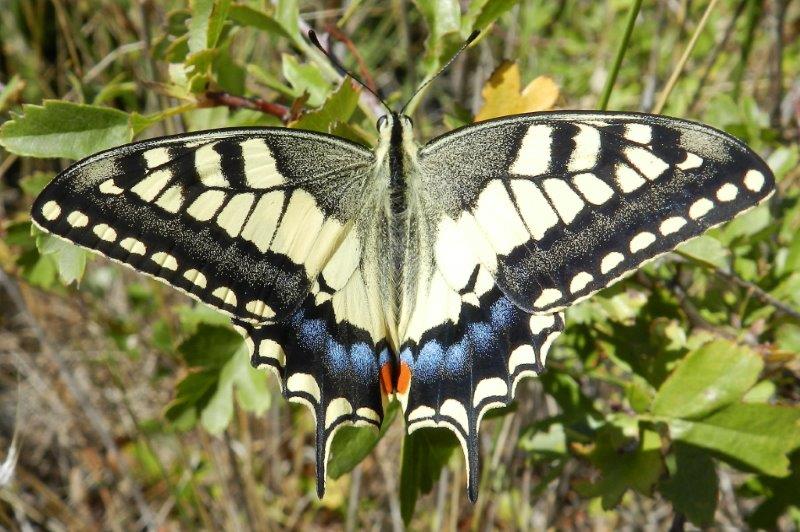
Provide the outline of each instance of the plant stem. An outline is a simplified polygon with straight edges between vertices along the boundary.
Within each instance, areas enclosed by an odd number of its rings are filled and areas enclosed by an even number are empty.
[[[691,38],[688,44],[660,95],[652,113],[659,114],[663,110],[667,99],[678,80],[690,55],[693,50],[702,31],[707,23],[711,13],[719,0],[711,0],[708,5]]]
[[[624,34],[617,50],[615,59],[608,77],[605,84],[598,106],[600,110],[606,110],[609,102],[610,96],[629,42],[636,19],[641,8],[642,0],[634,0],[629,11]]]

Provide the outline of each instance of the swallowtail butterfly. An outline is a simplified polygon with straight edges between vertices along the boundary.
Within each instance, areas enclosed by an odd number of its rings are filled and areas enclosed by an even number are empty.
[[[31,216],[39,228],[150,275],[229,315],[246,340],[254,367],[273,369],[288,400],[308,405],[316,420],[317,491],[323,495],[329,446],[336,430],[345,425],[380,426],[388,399],[395,394],[404,409],[408,432],[435,425],[454,431],[466,456],[470,498],[477,497],[480,421],[488,409],[509,404],[521,379],[541,372],[549,349],[564,327],[563,310],[620,279],[648,261],[765,200],[774,190],[774,176],[761,158],[736,138],[699,123],[648,114],[564,111],[509,116],[463,127],[419,146],[409,117],[392,111],[377,122],[379,140],[375,150],[328,134],[281,128],[220,129],[135,142],[88,157],[59,174],[36,199]]]

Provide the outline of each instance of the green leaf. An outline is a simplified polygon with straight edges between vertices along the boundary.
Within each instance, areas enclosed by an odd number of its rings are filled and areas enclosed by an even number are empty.
[[[428,70],[432,70],[439,65],[445,48],[444,35],[459,31],[461,24],[461,14],[459,2],[455,0],[414,0],[424,19],[428,28],[428,35],[425,46],[426,52],[424,61]]]
[[[275,16],[275,20],[281,25],[287,35],[292,39],[296,41],[300,40],[299,21],[299,0],[278,0]]]
[[[716,239],[708,235],[702,235],[689,241],[678,247],[676,251],[680,254],[689,258],[696,262],[716,267],[725,271],[729,270],[727,258],[729,254],[728,250]]]
[[[689,353],[680,363],[658,390],[651,406],[652,413],[659,416],[693,419],[704,416],[720,408],[737,401],[755,384],[763,367],[763,362],[760,356],[747,347],[738,345],[726,340],[717,340]]]
[[[194,53],[215,47],[219,38],[231,4],[231,0],[193,0],[192,5],[192,17],[189,22],[189,31],[188,44],[190,52]]]
[[[51,100],[44,102],[44,106],[34,105],[23,105],[23,115],[17,115],[0,128],[0,144],[10,152],[25,156],[36,157],[61,157],[71,159],[80,159],[90,154],[130,142],[132,138],[132,130],[127,113],[109,108]]]
[[[455,436],[450,430],[438,428],[422,428],[406,436],[403,443],[400,477],[400,498],[401,514],[404,522],[407,526],[413,515],[418,495],[430,492],[435,481],[439,478],[441,471],[449,461],[453,451],[459,446]]]
[[[88,252],[69,242],[57,237],[47,234],[42,234],[37,239],[37,246],[42,255],[46,255],[50,256],[54,259],[57,269],[59,278],[63,284],[68,285],[74,281],[80,281],[84,274]]]
[[[673,445],[673,454],[670,466],[670,477],[661,483],[660,488],[661,494],[671,501],[675,511],[683,514],[694,524],[700,527],[708,526],[712,523],[717,504],[718,486],[719,482],[714,463],[709,454],[695,447],[677,442]]]
[[[471,29],[484,30],[506,12],[510,10],[513,6],[517,4],[519,0],[488,0],[484,5],[475,20]]]
[[[399,410],[399,403],[395,401],[388,405],[384,417],[383,422],[379,431],[370,428],[349,426],[342,427],[336,434],[331,445],[330,458],[328,462],[327,473],[331,478],[336,479],[349,472],[367,456],[384,436],[386,432],[393,422]]]
[[[262,414],[269,406],[271,398],[267,387],[266,374],[251,367],[247,348],[241,336],[229,327],[199,322],[194,333],[179,346],[178,350],[190,367],[191,372],[179,383],[176,397],[167,408],[166,417],[181,428],[190,428],[199,420],[205,429],[212,434],[220,434],[230,422],[233,412],[233,396],[235,391],[239,403],[244,410]]]
[[[525,430],[518,443],[519,447],[526,451],[550,457],[567,455],[567,434],[564,425],[556,418],[549,418],[536,423]]]
[[[764,530],[779,530],[778,523],[778,518],[784,514],[789,507],[800,508],[800,459],[800,452],[795,452],[792,456],[792,475],[780,479],[765,477],[758,479],[769,494],[747,518],[747,522],[753,529]]]
[[[285,37],[291,37],[287,32],[282,24],[281,24],[274,18],[265,12],[254,9],[252,7],[242,4],[235,4],[231,6],[229,13],[229,19],[240,25],[252,27],[263,31],[269,34],[279,35]]]
[[[771,476],[786,476],[789,472],[789,461],[786,455],[800,445],[800,408],[776,406],[756,403],[740,403],[731,405],[702,419],[690,420],[667,418],[671,437],[676,440],[714,451],[723,459],[739,467],[743,465]]]
[[[346,123],[350,118],[358,105],[359,92],[349,80],[345,80],[336,91],[329,95],[322,106],[317,109],[304,114],[296,121],[290,125],[291,127],[328,133],[335,123]]]
[[[33,197],[37,196],[52,179],[55,175],[50,172],[43,172],[35,172],[23,178],[20,182],[20,188],[24,191],[26,195]]]
[[[601,472],[601,477],[596,483],[579,485],[579,491],[588,496],[601,496],[602,507],[607,510],[616,506],[628,489],[633,489],[640,493],[650,495],[664,468],[661,453],[661,441],[658,433],[646,429],[640,430],[640,441],[626,438],[618,426],[606,425],[599,431],[595,447],[588,458]]]
[[[330,88],[330,84],[323,76],[318,68],[312,64],[299,64],[297,60],[294,56],[288,54],[284,54],[282,60],[283,75],[295,90],[295,96],[299,98],[304,92],[309,94],[308,105],[312,107],[318,107],[324,102]]]

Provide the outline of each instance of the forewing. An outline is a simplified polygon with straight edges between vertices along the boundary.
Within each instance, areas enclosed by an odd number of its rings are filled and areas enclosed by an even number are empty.
[[[56,177],[37,198],[32,211],[33,221],[42,229],[154,277],[232,316],[235,324],[245,333],[255,366],[268,365],[277,371],[287,398],[308,404],[318,421],[319,489],[324,488],[324,459],[332,432],[343,422],[380,424],[382,396],[378,383],[379,359],[385,348],[386,327],[381,315],[373,316],[375,298],[367,289],[376,283],[364,278],[362,234],[356,219],[363,206],[362,194],[374,157],[363,147],[325,135],[286,129],[256,128],[210,131],[140,142],[103,152],[75,164]]]
[[[701,124],[659,116],[639,114],[559,112],[515,116],[469,126],[436,139],[420,150],[419,159],[425,191],[440,199],[444,216],[438,222],[450,238],[472,247],[472,259],[488,268],[502,291],[519,307],[534,313],[554,312],[593,294],[653,258],[766,199],[774,189],[774,177],[765,163],[747,146],[727,134]],[[459,267],[469,270],[476,264],[466,264]]]

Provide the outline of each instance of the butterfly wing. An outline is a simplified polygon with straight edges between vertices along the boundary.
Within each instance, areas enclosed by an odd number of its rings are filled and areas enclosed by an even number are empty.
[[[386,328],[381,314],[372,312],[380,299],[366,287],[374,286],[363,269],[361,231],[357,220],[362,207],[362,192],[373,164],[373,154],[361,146],[330,136],[287,129],[257,128],[209,131],[129,144],[85,159],[58,175],[36,200],[31,216],[38,227],[156,278],[229,315],[246,337],[254,365],[272,367],[278,374],[288,399],[308,404],[317,419],[318,475],[320,490],[324,489],[324,461],[332,434],[343,423],[380,425],[382,417],[382,397],[378,380],[379,360],[386,357]]]
[[[437,138],[419,150],[418,158],[423,234],[420,257],[420,283],[402,325],[400,393],[405,403],[409,429],[429,425],[446,425],[459,435],[467,457],[471,497],[477,496],[478,426],[486,408],[510,403],[518,378],[539,369],[553,338],[564,328],[559,311],[607,286],[649,260],[766,199],[774,190],[774,178],[765,163],[744,144],[721,132],[696,123],[642,114],[564,112],[513,116],[469,126]]]

